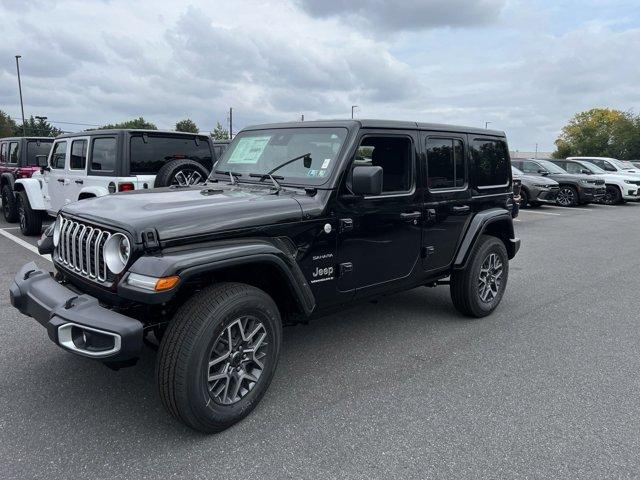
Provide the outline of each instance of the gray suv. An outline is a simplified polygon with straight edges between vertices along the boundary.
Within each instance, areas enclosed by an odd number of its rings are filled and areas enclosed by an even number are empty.
[[[558,193],[560,188],[559,183],[552,179],[526,174],[517,168],[512,166],[512,175],[514,179],[519,179],[522,183],[520,194],[520,207],[525,208],[528,206],[537,207],[544,203],[555,204]]]

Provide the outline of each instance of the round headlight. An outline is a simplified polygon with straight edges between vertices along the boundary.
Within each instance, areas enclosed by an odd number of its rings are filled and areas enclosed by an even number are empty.
[[[58,216],[54,224],[53,237],[53,241],[54,247],[57,247],[59,243],[61,231],[62,221],[62,217]]]
[[[129,260],[131,252],[131,246],[128,237],[120,233],[116,233],[108,239],[104,247],[104,260],[108,268],[112,273],[117,274],[121,273],[125,268]]]

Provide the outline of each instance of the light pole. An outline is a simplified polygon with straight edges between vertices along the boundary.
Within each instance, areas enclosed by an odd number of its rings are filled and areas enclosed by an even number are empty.
[[[351,119],[355,118],[354,117],[354,112],[356,108],[360,108],[356,105],[352,105],[351,108]]]
[[[485,124],[485,129],[488,129],[488,125],[492,123],[491,121],[486,121]]]
[[[23,99],[21,85],[21,81],[19,65],[19,60],[21,57],[21,55],[15,55],[18,80],[20,100],[22,117],[22,122],[23,136],[27,137],[26,136],[26,129],[24,112]]]

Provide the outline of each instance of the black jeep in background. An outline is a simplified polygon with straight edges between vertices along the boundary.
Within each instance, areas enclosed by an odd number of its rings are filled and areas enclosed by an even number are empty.
[[[499,305],[507,285],[510,261],[519,249],[510,212],[513,198],[509,151],[504,133],[490,130],[411,122],[363,121],[326,121],[263,125],[244,129],[234,139],[205,184],[136,191],[90,199],[65,206],[39,245],[41,252],[53,254],[55,277],[30,262],[21,268],[10,287],[11,304],[46,327],[52,340],[67,351],[102,361],[115,368],[132,364],[141,354],[144,337],[152,332],[160,342],[155,377],[163,404],[171,414],[193,428],[207,432],[221,431],[246,416],[264,396],[276,369],[282,341],[281,327],[349,307],[354,303],[421,286],[449,285],[453,306],[464,315],[483,318]]]
[[[38,157],[48,155],[54,139],[49,137],[6,137],[0,139],[0,192],[4,217],[7,222],[16,222],[18,218],[18,212],[14,189],[14,181],[19,178],[29,178],[34,172],[39,170]]]

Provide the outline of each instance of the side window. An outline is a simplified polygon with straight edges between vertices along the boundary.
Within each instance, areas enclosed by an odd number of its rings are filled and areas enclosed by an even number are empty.
[[[510,178],[510,165],[508,153],[505,142],[496,140],[475,139],[472,145],[471,151],[476,175],[476,185],[480,188],[485,188],[493,186],[505,186],[509,184]]]
[[[536,163],[528,161],[524,162],[523,161],[522,170],[525,173],[535,174],[538,174],[538,171],[540,168]]]
[[[91,170],[103,172],[111,172],[115,171],[116,159],[116,154],[117,140],[113,137],[106,138],[97,138],[93,140],[91,152]]]
[[[9,145],[9,152],[8,163],[15,164],[17,164],[19,160],[19,143],[17,142],[10,142]]]
[[[614,172],[618,170],[609,162],[607,161],[602,161],[602,167],[604,170]]]
[[[65,160],[67,148],[67,141],[56,142],[52,151],[50,165],[52,169],[64,169],[65,164]]]
[[[7,160],[7,143],[5,142],[0,144],[0,163],[5,163]]]
[[[75,170],[85,170],[86,166],[87,144],[87,140],[76,140],[72,142],[70,161],[70,169]]]
[[[582,172],[583,167],[579,164],[571,162],[565,162],[567,163],[558,164],[560,167],[565,169],[568,173],[575,174],[581,174]]]
[[[426,146],[427,152],[427,185],[430,190],[458,188],[463,187],[466,183],[466,173],[463,142],[458,139],[432,138],[428,138]]]
[[[404,137],[369,136],[362,139],[354,160],[354,165],[366,165],[379,166],[383,168],[383,193],[390,193],[409,192],[413,186],[413,151],[411,139]]]

